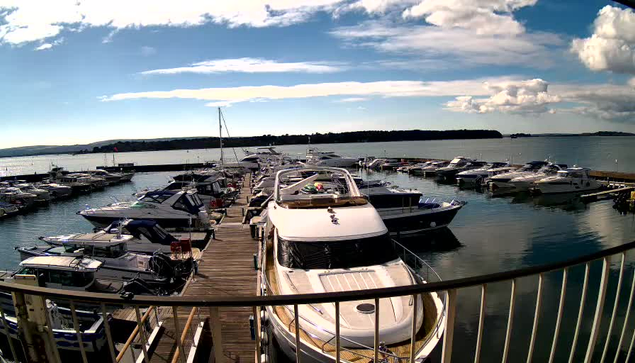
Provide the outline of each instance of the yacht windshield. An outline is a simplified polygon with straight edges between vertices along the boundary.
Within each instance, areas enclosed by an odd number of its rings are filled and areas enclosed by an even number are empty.
[[[376,237],[354,240],[323,242],[293,242],[278,238],[278,247],[277,254],[278,261],[283,267],[302,269],[341,269],[384,264],[398,258],[389,234]]]

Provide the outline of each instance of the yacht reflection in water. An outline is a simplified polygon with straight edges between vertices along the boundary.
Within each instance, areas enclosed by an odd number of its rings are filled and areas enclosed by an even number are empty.
[[[463,246],[453,232],[448,227],[444,227],[434,230],[421,232],[416,234],[403,235],[394,237],[394,238],[414,253],[421,252],[437,251],[444,252],[452,251],[458,249]]]

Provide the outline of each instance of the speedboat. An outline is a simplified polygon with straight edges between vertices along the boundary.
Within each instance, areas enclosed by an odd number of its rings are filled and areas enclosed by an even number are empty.
[[[5,188],[0,188],[0,201],[16,204],[20,204],[24,206],[30,206],[34,204],[38,198],[37,195],[31,193],[27,193],[16,187],[7,187]]]
[[[415,175],[423,175],[423,168],[427,167],[431,165],[432,165],[433,161],[429,161],[427,162],[419,163],[409,166],[407,170],[408,174]]]
[[[127,280],[119,279],[97,278],[96,276],[103,263],[95,259],[71,256],[56,256],[47,255],[31,257],[20,262],[20,267],[17,272],[3,275],[2,282],[13,282],[32,276],[36,286],[57,289],[107,293],[117,293],[130,292],[136,295],[157,295],[166,294],[165,289],[154,289],[137,278]]]
[[[261,265],[262,293],[266,295],[285,295],[327,293],[399,286],[425,283],[397,255],[387,229],[376,210],[360,192],[347,170],[336,168],[308,168],[313,175],[296,182],[287,180],[298,175],[298,170],[281,171],[277,173],[274,197],[268,204]],[[414,350],[416,361],[424,361],[439,341],[445,326],[441,310],[443,304],[438,294],[419,294],[414,301],[412,296],[396,297],[380,299],[377,307],[374,299],[340,303],[339,318],[332,303],[298,305],[300,347],[296,346],[295,326],[293,306],[266,307],[269,326],[283,352],[293,360],[298,353],[302,362],[333,362],[335,358],[335,318],[340,321],[341,362],[367,361],[373,354],[374,324],[373,313],[379,314],[381,340],[389,347],[390,351],[381,351],[393,362],[408,358],[411,346],[411,331],[414,327],[417,337],[427,337],[417,341]],[[334,176],[344,176],[345,184],[327,184]]]
[[[199,170],[199,171],[184,173],[173,177],[173,181],[164,188],[164,190],[178,191],[191,189],[196,191],[199,197],[208,208],[220,208],[226,206],[227,202],[232,200],[239,192],[234,188],[228,187],[227,177],[223,171],[213,170]]]
[[[23,260],[36,256],[54,256],[87,257],[102,262],[100,268],[95,274],[96,278],[116,279],[127,280],[138,278],[148,284],[159,287],[181,281],[189,275],[193,268],[193,260],[191,256],[180,255],[181,258],[175,258],[160,251],[156,251],[152,254],[147,254],[127,251],[126,242],[122,241],[73,241],[63,242],[61,246],[23,246],[16,248]]]
[[[416,233],[431,230],[448,226],[465,203],[457,201],[446,202],[433,199],[423,200],[422,192],[412,189],[404,189],[378,182],[370,182],[366,184],[358,184],[362,193],[366,195],[381,217],[386,226],[393,235]]]
[[[194,191],[182,191],[156,190],[146,193],[135,202],[118,202],[99,208],[88,208],[77,213],[98,227],[105,227],[116,221],[126,219],[153,219],[165,228],[200,228],[207,229],[210,225],[210,219],[204,204]]]
[[[59,184],[46,181],[38,184],[37,187],[44,190],[48,191],[51,198],[54,199],[61,199],[66,198],[71,196],[73,191],[71,187],[69,186]]]
[[[552,175],[556,175],[557,172],[566,168],[566,164],[554,164],[550,163],[540,169],[535,173],[531,173],[517,177],[516,177],[509,181],[513,191],[516,192],[529,192],[531,188],[533,188],[535,182],[544,178]]]
[[[386,159],[383,164],[382,164],[378,167],[382,170],[393,170],[401,166],[401,162],[397,159]]]
[[[213,233],[210,231],[204,233],[198,232],[170,233],[163,228],[154,220],[129,220],[117,221],[103,229],[90,233],[75,233],[55,236],[39,237],[40,240],[52,246],[62,246],[68,243],[82,244],[89,243],[95,245],[102,244],[110,244],[120,242],[125,242],[127,251],[153,254],[156,251],[171,253],[171,244],[185,238],[189,240],[193,248],[205,249]]]
[[[483,161],[477,161],[467,158],[459,156],[452,160],[448,166],[440,168],[436,170],[436,179],[437,181],[454,183],[456,179],[457,174],[462,171],[475,169],[484,167],[487,163]]]
[[[475,187],[480,186],[485,179],[488,178],[493,171],[491,170],[507,167],[509,167],[509,164],[504,162],[493,162],[487,164],[480,168],[462,171],[456,175],[456,179],[457,185],[464,188]]]
[[[589,173],[590,169],[578,167],[573,167],[563,170],[559,170],[555,175],[546,177],[535,182],[535,189],[543,194],[566,193],[587,191],[599,189],[601,186],[600,182],[594,179],[590,178]]]
[[[116,173],[111,173],[105,170],[101,169],[98,169],[94,170],[88,171],[89,174],[96,177],[104,179],[108,185],[111,185],[116,184],[120,182],[122,178],[122,174]]]
[[[494,192],[507,191],[514,191],[515,186],[510,183],[511,180],[518,177],[527,176],[538,172],[540,169],[549,164],[549,162],[545,161],[532,161],[525,164],[520,168],[516,170],[505,173],[501,173],[497,175],[493,176],[489,178],[489,187],[490,191]]]
[[[422,175],[425,177],[435,176],[437,170],[444,167],[448,166],[450,162],[446,161],[433,161],[431,164],[425,167],[422,167],[420,173],[414,175]]]
[[[73,174],[69,174],[69,172],[65,170],[61,167],[54,167],[49,171],[50,180],[56,183],[67,186],[71,187],[74,193],[85,193],[89,192],[93,189],[92,185],[92,181],[89,176]]]
[[[18,206],[14,204],[5,202],[0,202],[0,219],[18,214],[20,210]]]
[[[36,195],[36,202],[41,202],[48,203],[51,199],[51,195],[47,190],[35,187],[34,185],[30,183],[23,182],[21,183],[14,184],[14,187],[18,188],[23,192],[32,194]]]
[[[318,166],[331,167],[340,167],[349,168],[357,166],[358,162],[358,158],[341,157],[343,156],[338,155],[331,151],[320,151],[314,148],[307,149],[306,160],[307,164]]]

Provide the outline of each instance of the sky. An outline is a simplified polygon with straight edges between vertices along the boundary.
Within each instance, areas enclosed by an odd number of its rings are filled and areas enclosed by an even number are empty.
[[[227,1],[97,0],[0,0],[0,148],[30,145],[78,144],[102,140],[218,135],[217,108],[221,106],[231,136],[388,129],[495,129],[505,133],[591,132],[601,130],[635,132],[635,12],[614,2],[595,0],[238,0]]]

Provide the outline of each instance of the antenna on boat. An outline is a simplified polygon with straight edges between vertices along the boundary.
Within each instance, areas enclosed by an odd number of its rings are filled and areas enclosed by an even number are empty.
[[[218,112],[219,132],[220,152],[220,162],[222,168],[223,162],[223,149],[222,132],[221,109],[222,108],[218,107]]]

